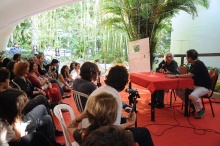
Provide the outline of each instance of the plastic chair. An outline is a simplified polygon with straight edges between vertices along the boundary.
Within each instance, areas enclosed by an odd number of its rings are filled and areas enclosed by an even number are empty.
[[[73,144],[70,139],[69,134],[67,130],[67,128],[62,114],[61,109],[67,109],[69,111],[71,119],[74,119],[75,117],[74,113],[72,109],[69,105],[65,104],[60,104],[54,107],[54,113],[55,115],[58,119],[60,123],[64,136],[66,142],[66,146],[78,146],[80,145],[76,142],[74,140]]]
[[[79,112],[82,113],[84,110],[84,108],[82,104],[81,98],[83,98],[83,97],[87,99],[89,98],[89,95],[83,93],[73,90],[72,89],[73,93],[73,97],[76,105]],[[81,128],[87,128],[90,124],[88,120],[88,118],[86,118],[82,120],[81,124]]]
[[[16,83],[15,83],[13,79],[10,81],[10,86],[15,89],[21,90],[20,86]]]
[[[81,97],[84,97],[88,99],[89,95],[83,93],[73,90],[73,95],[74,93],[73,97],[77,107],[78,110],[81,114],[84,110],[84,108],[82,104]]]
[[[210,69],[209,74],[211,81],[211,88],[209,94],[205,95],[201,97],[203,106],[205,110],[204,101],[203,103],[203,98],[205,98],[209,100],[210,105],[212,112],[213,118],[214,116],[215,118],[214,113],[211,100],[209,99],[212,97],[215,87],[216,84],[218,79],[218,73],[219,75],[218,70],[213,70],[215,69],[211,70]]]

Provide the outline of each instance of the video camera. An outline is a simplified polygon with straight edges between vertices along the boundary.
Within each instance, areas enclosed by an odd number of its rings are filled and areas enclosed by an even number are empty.
[[[132,88],[128,88],[124,91],[128,93],[129,93],[129,98],[128,96],[129,102],[129,104],[134,103],[134,99],[139,98],[140,98],[140,96],[137,90],[138,89]]]

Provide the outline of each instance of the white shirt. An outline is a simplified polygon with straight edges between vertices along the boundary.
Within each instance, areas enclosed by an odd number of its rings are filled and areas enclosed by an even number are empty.
[[[2,121],[1,120],[0,118],[0,146],[9,146],[8,144],[9,140],[10,142],[13,137],[14,137],[15,133],[13,130],[13,126],[12,125],[8,125],[8,124]]]
[[[70,74],[73,79],[75,80],[76,78],[80,78],[80,74],[79,76],[80,72],[81,71],[76,72],[75,68],[74,70],[72,70]]]
[[[120,95],[117,90],[113,88],[110,86],[107,85],[99,88],[97,88],[97,89],[93,91],[89,97],[90,99],[90,97],[98,94],[102,92],[105,92],[113,95],[113,96],[116,100],[118,104],[118,111],[116,120],[114,124],[115,125],[120,125],[122,112],[122,102],[120,98]]]

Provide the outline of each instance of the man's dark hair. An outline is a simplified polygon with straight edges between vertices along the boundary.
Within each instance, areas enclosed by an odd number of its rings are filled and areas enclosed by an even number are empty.
[[[15,61],[11,61],[7,64],[6,68],[11,72],[13,72],[14,66],[15,65]]]
[[[187,57],[192,59],[195,60],[198,58],[198,52],[196,50],[192,49],[191,49],[187,51]]]
[[[6,79],[10,79],[10,74],[9,70],[4,67],[0,68],[0,83],[2,83],[6,81]]]
[[[21,54],[18,53],[14,54],[13,59],[13,60],[17,60],[19,56],[20,58],[21,56]]]
[[[134,142],[132,133],[130,131],[122,129],[121,127],[117,126],[104,126],[97,129],[92,132],[86,137],[84,142],[80,145],[83,146],[135,146],[135,142]]]
[[[54,59],[51,61],[51,65],[58,63],[60,62],[56,59]]]
[[[108,85],[114,88],[118,91],[120,92],[121,91],[124,89],[129,80],[129,75],[127,70],[125,66],[121,65],[116,65],[112,67],[111,67],[108,72],[108,73],[105,78],[104,82]]]
[[[99,71],[97,65],[91,62],[87,62],[83,63],[83,64],[80,69],[80,74],[81,78],[86,80],[91,81],[92,80],[91,76],[92,78],[92,74],[95,74]]]
[[[15,48],[15,45],[19,44],[17,43],[19,42],[15,42],[14,45]]]
[[[2,67],[6,67],[9,62],[12,60],[8,58],[4,58],[3,60]]]

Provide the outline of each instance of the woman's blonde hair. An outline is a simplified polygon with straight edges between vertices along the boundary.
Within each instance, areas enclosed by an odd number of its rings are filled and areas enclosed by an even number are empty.
[[[116,120],[118,108],[118,105],[116,99],[113,97],[114,96],[105,92],[103,92],[101,93],[96,95],[89,98],[87,102],[87,110],[86,110],[88,117],[89,120],[92,126],[93,124],[96,128],[101,126],[112,125]]]

